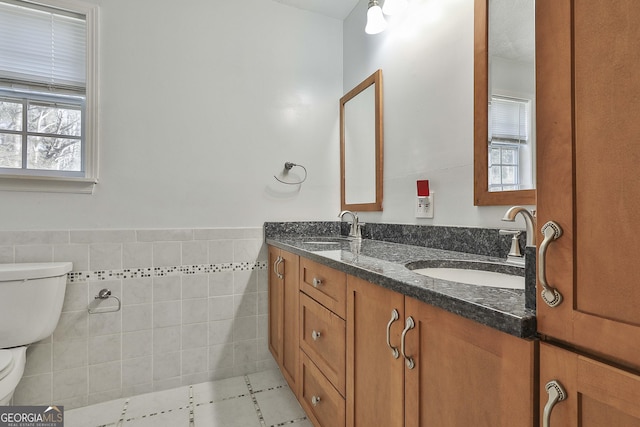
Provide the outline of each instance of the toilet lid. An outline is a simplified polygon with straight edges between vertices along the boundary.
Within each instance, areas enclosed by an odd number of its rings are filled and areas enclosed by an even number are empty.
[[[11,350],[0,350],[0,380],[6,376],[11,370],[13,366],[13,356]]]

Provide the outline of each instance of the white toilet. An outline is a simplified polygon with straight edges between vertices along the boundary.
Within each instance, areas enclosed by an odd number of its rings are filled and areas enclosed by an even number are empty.
[[[72,269],[72,262],[59,262],[57,263],[32,263],[0,264],[0,405],[9,405],[14,392],[23,375],[26,362],[26,350],[28,345],[41,340],[51,335],[56,327],[61,313],[66,287],[67,275]]]

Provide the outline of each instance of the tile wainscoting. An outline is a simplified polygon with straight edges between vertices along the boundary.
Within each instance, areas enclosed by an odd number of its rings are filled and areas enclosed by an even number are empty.
[[[63,312],[53,336],[29,347],[24,377],[16,390],[13,403],[17,405],[54,403],[70,409],[113,399],[256,372],[277,367],[267,348],[268,284],[267,260],[262,228],[213,228],[209,229],[22,231],[0,231],[0,263],[20,262],[71,261],[74,265],[73,272],[69,274]],[[122,309],[116,313],[88,314],[87,307],[101,288],[107,288],[122,300]],[[114,300],[101,302],[101,308]]]

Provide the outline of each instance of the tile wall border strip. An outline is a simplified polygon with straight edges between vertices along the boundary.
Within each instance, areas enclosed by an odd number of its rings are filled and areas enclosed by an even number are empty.
[[[69,283],[91,282],[95,281],[137,279],[142,278],[161,277],[183,275],[208,274],[214,273],[244,271],[267,270],[267,261],[257,261],[255,262],[245,262],[214,264],[205,264],[159,267],[131,268],[124,269],[85,271],[73,271],[68,273],[67,278]]]

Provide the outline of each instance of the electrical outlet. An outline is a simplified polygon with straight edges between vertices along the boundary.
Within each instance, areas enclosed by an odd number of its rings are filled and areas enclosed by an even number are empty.
[[[415,214],[416,218],[433,218],[434,213],[433,200],[434,202],[433,192],[431,192],[429,196],[416,196],[416,205]]]

